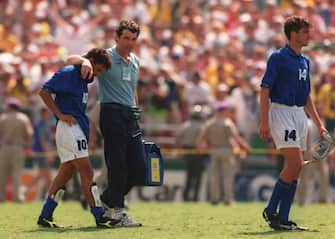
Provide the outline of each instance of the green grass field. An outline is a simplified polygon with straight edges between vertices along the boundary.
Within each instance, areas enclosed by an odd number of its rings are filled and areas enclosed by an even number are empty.
[[[57,209],[54,215],[57,222],[68,228],[62,229],[45,229],[37,227],[36,220],[41,208],[42,203],[15,204],[11,203],[0,204],[0,239],[20,239],[24,238],[39,239],[63,238],[80,239],[92,238],[97,239],[157,239],[190,239],[207,238],[212,239],[216,238],[225,239],[262,238],[302,239],[306,238],[317,239],[328,239],[335,238],[335,205],[321,205],[315,204],[302,207],[294,205],[292,209],[292,218],[301,224],[315,230],[307,232],[274,232],[266,225],[261,217],[261,213],[265,203],[238,203],[230,207],[223,205],[212,206],[206,203],[131,203],[130,213],[137,220],[143,222],[144,226],[140,228],[95,229],[93,218],[88,211],[84,211],[78,202],[63,202]]]

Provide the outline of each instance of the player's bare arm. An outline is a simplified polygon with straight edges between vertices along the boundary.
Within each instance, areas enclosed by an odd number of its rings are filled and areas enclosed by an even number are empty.
[[[93,67],[89,59],[86,58],[79,55],[70,55],[66,60],[66,64],[81,64],[81,74],[82,78],[86,79],[88,78],[92,78],[93,76]]]
[[[264,140],[266,140],[270,138],[269,118],[268,113],[269,115],[269,88],[262,87],[261,89],[260,98],[260,126],[259,133],[260,137]]]
[[[44,102],[50,110],[50,111],[54,113],[58,119],[65,122],[70,125],[78,124],[77,123],[77,122],[73,116],[61,113],[55,103],[52,97],[51,93],[43,89],[41,89],[39,93],[40,96]]]

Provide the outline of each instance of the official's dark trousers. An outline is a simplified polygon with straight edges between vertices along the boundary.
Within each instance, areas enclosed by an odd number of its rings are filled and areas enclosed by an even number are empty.
[[[198,201],[199,199],[199,192],[202,179],[202,174],[204,170],[204,155],[184,155],[186,170],[186,179],[185,186],[183,194],[184,201]]]
[[[101,196],[101,200],[107,205],[112,208],[117,207],[124,208],[124,197],[134,185],[142,184],[145,179],[145,171],[144,150],[142,142],[141,133],[137,120],[133,119],[130,112],[130,108],[116,104],[102,103],[100,113],[100,127],[104,140],[104,152],[105,160],[108,172],[108,186]]]

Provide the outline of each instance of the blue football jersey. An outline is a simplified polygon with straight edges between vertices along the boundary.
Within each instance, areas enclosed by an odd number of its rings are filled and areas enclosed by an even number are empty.
[[[89,138],[89,121],[86,112],[88,97],[88,89],[87,85],[88,83],[81,78],[79,66],[75,65],[70,65],[64,67],[60,69],[44,84],[42,88],[47,91],[51,93],[55,94],[55,103],[58,108],[63,114],[67,114],[71,115],[76,119],[84,133],[88,141]]]
[[[271,54],[268,61],[266,70],[261,83],[261,87],[266,87],[270,89],[270,98],[272,102],[283,104],[290,106],[304,106],[310,93],[310,66],[309,59],[302,54],[298,55],[286,44],[285,47],[278,49]]]

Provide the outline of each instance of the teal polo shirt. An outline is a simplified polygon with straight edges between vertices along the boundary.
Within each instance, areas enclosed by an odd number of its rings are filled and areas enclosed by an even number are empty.
[[[101,103],[117,103],[131,107],[135,105],[135,89],[138,81],[139,75],[139,70],[140,66],[138,58],[132,52],[129,57],[130,61],[126,62],[118,53],[115,47],[112,48],[108,48],[107,51],[112,60],[112,66],[106,71],[100,75],[98,79],[99,85],[99,99]]]

